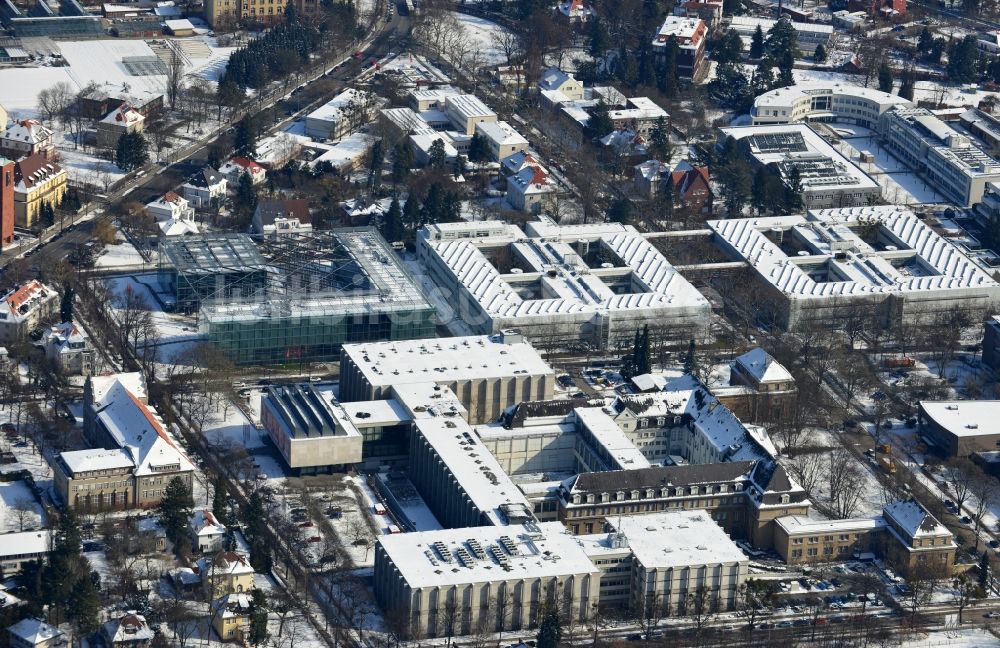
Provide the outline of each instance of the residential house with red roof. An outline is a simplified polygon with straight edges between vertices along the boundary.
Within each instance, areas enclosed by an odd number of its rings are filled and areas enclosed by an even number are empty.
[[[523,164],[519,170],[507,176],[507,199],[513,208],[522,211],[536,214],[541,213],[557,192],[558,186],[551,178],[547,169],[533,160],[530,155],[526,155],[525,160],[531,160]]]
[[[0,136],[0,154],[16,159],[37,154],[42,154],[48,159],[53,159],[55,153],[52,130],[44,126],[39,120],[31,119],[13,121]]]
[[[266,171],[263,166],[248,158],[236,156],[232,158],[220,167],[219,172],[226,177],[229,184],[234,187],[238,184],[240,178],[244,173],[249,174],[252,184],[256,186],[265,181],[266,177]]]
[[[36,280],[31,280],[12,289],[0,299],[0,340],[7,342],[23,339],[33,330],[39,327],[43,320],[55,315],[58,309],[60,298],[58,291]]]
[[[572,23],[585,22],[589,21],[594,14],[593,8],[589,3],[584,0],[565,0],[557,5],[558,12]]]
[[[37,153],[16,161],[14,168],[13,207],[14,225],[32,230],[38,225],[44,204],[50,204],[54,209],[62,200],[68,188],[68,176],[61,166],[51,161],[42,153]]]
[[[134,132],[143,132],[144,128],[145,117],[138,111],[127,104],[123,104],[113,110],[96,124],[97,147],[107,149],[115,149],[122,134]]]
[[[702,72],[707,34],[707,27],[705,22],[699,18],[693,18],[668,15],[652,41],[652,47],[655,54],[661,59],[671,38],[678,44],[677,67],[677,73],[679,77],[690,79],[697,79]]]

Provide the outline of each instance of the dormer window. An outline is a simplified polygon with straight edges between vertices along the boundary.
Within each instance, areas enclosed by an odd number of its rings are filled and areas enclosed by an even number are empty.
[[[602,502],[606,502],[610,501],[610,497],[608,493],[607,494],[606,492],[601,494],[601,500]]]
[[[780,500],[781,504],[788,504],[790,501],[790,496],[786,494],[785,495],[781,495]]]
[[[626,495],[624,491],[618,491],[616,494],[616,499],[619,501],[624,501],[626,497]]]
[[[675,492],[676,496],[683,496],[684,494],[684,490],[682,487],[678,487]]]
[[[720,493],[724,493],[728,492],[728,485],[726,484],[721,484],[719,487],[719,491]]]
[[[690,489],[690,494],[693,495],[698,495],[699,491],[698,487],[693,485]]]

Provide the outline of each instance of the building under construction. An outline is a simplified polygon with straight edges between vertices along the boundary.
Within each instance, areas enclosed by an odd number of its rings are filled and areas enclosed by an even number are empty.
[[[199,314],[199,330],[238,364],[276,364],[337,360],[342,343],[423,338],[435,336],[434,309],[397,260],[395,254],[373,228],[307,232],[273,238],[260,243],[259,253],[267,269],[263,290],[230,286],[220,294],[202,299]]]

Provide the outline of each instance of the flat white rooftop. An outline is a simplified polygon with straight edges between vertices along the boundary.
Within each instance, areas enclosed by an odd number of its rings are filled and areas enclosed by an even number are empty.
[[[595,574],[600,573],[576,539],[558,521],[502,527],[473,527],[382,536],[379,541],[383,549],[412,589],[437,587],[502,580],[528,579],[577,574]]]
[[[935,423],[958,437],[969,437],[1000,434],[1000,401],[994,400],[977,400],[973,401],[921,401],[920,405],[925,415]]]
[[[445,382],[531,375],[549,375],[554,371],[528,342],[504,343],[502,334],[421,340],[345,344],[342,348],[360,370],[371,385],[393,385],[418,382]]]
[[[875,206],[811,211],[803,215],[709,221],[707,225],[725,245],[747,262],[767,281],[789,298],[834,298],[852,295],[881,294],[904,294],[910,292],[965,289],[984,294],[995,291],[1000,287],[982,268],[949,241],[934,231],[907,208],[899,206]],[[805,248],[792,256],[766,235],[779,230]],[[881,249],[876,249],[851,228],[869,227],[877,223]],[[818,280],[807,268],[826,263],[827,281]]]
[[[780,168],[793,166],[799,169],[801,187],[807,191],[817,191],[841,189],[879,189],[878,183],[837,150],[806,124],[797,123],[730,127],[718,129],[726,136],[741,142],[761,166],[775,164]]]
[[[607,519],[607,524],[625,536],[628,548],[645,569],[680,567],[692,565],[708,565],[742,563],[750,561],[705,510],[684,510]],[[611,548],[613,533],[577,536],[586,551],[595,554],[604,553]]]
[[[781,516],[774,521],[790,535],[805,534],[840,533],[869,531],[886,527],[883,517],[856,518],[836,520],[816,520],[803,516]]]
[[[886,108],[893,105],[908,106],[913,105],[910,101],[893,94],[882,92],[874,88],[868,88],[852,84],[835,82],[815,82],[813,83],[801,83],[791,86],[774,89],[759,96],[754,101],[754,108],[787,107],[792,105],[799,100],[807,97],[826,96],[860,99],[868,100]]]

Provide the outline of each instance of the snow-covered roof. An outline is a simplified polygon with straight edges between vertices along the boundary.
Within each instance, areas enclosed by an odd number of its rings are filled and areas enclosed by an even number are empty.
[[[212,602],[213,615],[223,618],[236,618],[245,617],[250,614],[251,604],[251,597],[245,593],[231,593]]]
[[[582,432],[589,437],[589,441],[605,450],[607,456],[613,460],[616,464],[607,466],[608,470],[649,468],[651,464],[642,453],[615,422],[599,407],[574,409],[574,415]]]
[[[758,383],[781,382],[793,381],[793,377],[788,370],[763,349],[757,347],[737,357],[735,361],[746,373],[754,378]]]
[[[561,226],[540,222],[527,225],[532,237],[525,236],[518,228],[509,228],[509,239],[490,238],[489,245],[505,242],[515,249],[524,266],[523,271],[544,274],[541,280],[555,297],[544,299],[524,299],[513,290],[479,248],[485,241],[471,237],[437,241],[425,236],[420,239],[420,244],[439,257],[455,277],[489,314],[500,317],[545,317],[555,314],[581,314],[642,308],[707,307],[708,301],[670,265],[658,250],[633,228],[615,223]],[[634,282],[640,289],[632,293],[616,294],[584,263],[569,242],[595,241],[615,254],[623,265],[632,268]]]
[[[22,640],[33,645],[49,641],[63,634],[61,631],[39,619],[35,618],[26,618],[7,628],[7,631]]]
[[[499,146],[516,145],[522,145],[527,146],[528,142],[523,136],[506,121],[497,121],[495,122],[481,122],[476,125],[476,131]]]
[[[467,94],[445,96],[445,110],[449,115],[453,115],[460,119],[470,119],[474,118],[495,116],[495,112],[487,106],[484,102],[474,95]],[[464,124],[459,125],[464,127]]]
[[[171,218],[157,222],[158,226],[163,236],[180,236],[199,233],[198,225],[194,221],[182,218]]]
[[[121,373],[91,376],[89,380],[91,384],[92,396],[95,407],[99,407],[106,403],[107,396],[112,387],[117,383],[124,385],[126,389],[139,398],[144,400],[147,396],[146,383],[142,372],[125,372]]]
[[[913,103],[897,95],[880,91],[875,89],[837,81],[798,83],[792,86],[777,88],[758,96],[754,101],[753,110],[755,115],[758,111],[785,108],[790,110],[800,101],[812,101],[818,97],[829,97],[835,102],[851,100],[864,100],[877,104],[880,113],[896,105],[909,106]]]
[[[164,21],[167,28],[172,32],[193,30],[194,26],[189,19],[180,18],[178,19],[169,19]]]
[[[128,105],[124,104],[113,110],[100,121],[107,124],[115,124],[124,128],[128,128],[144,121],[143,115]]]
[[[982,435],[1000,435],[1000,400],[971,400],[969,401],[920,401],[920,407],[926,417],[955,436],[960,437],[970,437]]]
[[[891,519],[908,535],[912,538],[931,536],[945,535],[950,533],[947,528],[938,521],[917,502],[913,500],[907,500],[890,504],[884,507],[883,512],[884,517]]]
[[[60,458],[73,475],[91,471],[106,470],[129,469],[133,467],[134,463],[129,453],[121,449],[109,449],[98,448],[64,452],[60,454]]]
[[[652,100],[646,97],[631,97],[626,100],[626,105],[622,108],[609,110],[609,117],[616,122],[623,120],[629,120],[646,121],[669,117],[668,113]]]
[[[809,534],[865,532],[885,528],[885,522],[882,517],[854,518],[835,520],[817,520],[804,516],[781,516],[774,521],[785,530],[788,535]]]
[[[365,133],[354,133],[343,138],[339,142],[310,163],[310,167],[313,168],[327,161],[336,169],[340,169],[346,166],[353,165],[360,158],[366,154],[374,142],[374,138],[370,135]]]
[[[576,80],[572,75],[552,66],[543,72],[537,84],[540,90],[545,91],[559,91],[566,82],[575,82]]]
[[[631,381],[634,386],[642,392],[651,391],[659,391],[663,389],[667,382],[666,377],[658,374],[647,373],[632,377]]]
[[[253,175],[258,175],[266,173],[265,169],[253,160],[243,157],[236,156],[232,158],[220,167],[219,172],[225,175],[229,175],[235,172],[247,172]]]
[[[27,316],[37,307],[54,299],[57,295],[56,291],[37,280],[32,280],[14,288],[0,299],[0,311],[6,314],[10,320],[17,321]]]
[[[2,140],[35,146],[47,143],[51,140],[52,134],[52,130],[42,125],[40,121],[32,119],[28,119],[13,122],[7,127],[2,136]]]
[[[190,523],[191,530],[198,536],[211,536],[222,535],[226,533],[226,526],[217,520],[212,511],[205,509],[197,509],[193,514]]]
[[[193,470],[193,465],[165,428],[151,408],[136,397],[120,382],[116,382],[108,391],[104,399],[107,404],[99,408],[95,408],[97,419],[110,435],[116,444],[129,454],[135,466],[135,474],[141,476],[164,471],[177,472]]]
[[[583,0],[564,0],[558,4],[558,10],[564,15],[571,18],[584,19],[588,18],[593,14],[593,10],[590,5]]]
[[[668,15],[659,29],[652,43],[654,47],[663,47],[672,36],[681,48],[697,48],[705,36],[707,29],[705,22],[697,18]]]
[[[410,587],[417,588],[488,582],[500,578],[507,580],[588,574],[595,575],[599,572],[575,537],[559,521],[495,527],[483,526],[380,536],[380,546]]]
[[[765,35],[771,30],[778,21],[773,19],[753,17],[751,16],[732,16],[730,19],[730,26],[742,36],[745,32],[752,36],[758,26],[759,26]],[[834,30],[833,26],[829,24],[809,23],[798,22],[788,21],[796,32],[806,32],[832,35]]]
[[[516,374],[536,376],[553,374],[553,370],[528,342],[505,343],[502,335],[478,335],[432,340],[408,340],[344,344],[341,352],[356,365],[370,385],[390,385],[430,381],[441,383],[489,378],[512,377]]]
[[[52,549],[51,536],[51,531],[46,529],[3,534],[0,538],[0,561],[9,557],[39,555],[48,553]]]
[[[347,88],[328,102],[307,115],[306,120],[335,121],[339,119],[343,111],[351,105],[363,104],[373,100],[373,96],[371,93],[353,88]]]
[[[789,298],[834,298],[847,295],[888,294],[950,289],[994,290],[1000,287],[987,273],[953,244],[932,229],[905,207],[887,205],[811,211],[802,215],[708,221],[707,225],[719,239],[745,260],[767,281]],[[789,257],[782,247],[770,240],[766,233],[778,230],[795,237],[805,248],[798,258]],[[879,225],[881,235],[894,243],[877,251],[850,228]],[[799,265],[804,262],[814,265],[825,261],[831,271],[831,281],[818,282]],[[912,250],[920,263],[898,268],[882,256]]]
[[[619,532],[625,536],[628,549],[645,570],[675,568],[687,566],[730,564],[736,563],[749,564],[749,559],[705,510],[684,510],[608,518],[607,522],[613,529],[612,533],[577,536],[586,548],[591,544],[612,548],[614,532]]]
[[[46,329],[43,335],[43,341],[45,345],[55,347],[58,353],[62,353],[72,351],[70,344],[85,342],[87,335],[83,329],[77,326],[72,322],[63,322]]]
[[[213,556],[203,558],[197,561],[197,565],[201,574],[209,574],[213,573],[217,576],[225,575],[234,576],[253,574],[254,570],[247,556],[239,552],[226,550],[228,551],[222,551]]]
[[[105,623],[100,630],[106,641],[113,645],[118,644],[136,642],[148,642],[152,640],[154,634],[144,616],[134,611],[129,611],[119,619],[113,619]]]

